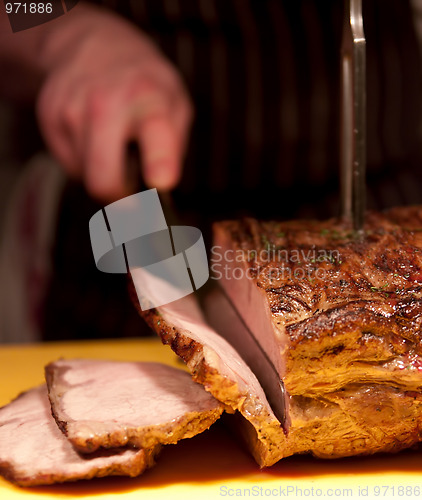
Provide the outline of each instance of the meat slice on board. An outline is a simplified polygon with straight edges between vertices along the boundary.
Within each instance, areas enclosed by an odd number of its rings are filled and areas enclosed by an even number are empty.
[[[191,437],[204,431],[218,419],[223,410],[223,405],[203,389],[201,385],[195,383],[185,371],[159,363],[145,362],[125,362],[79,359],[63,360],[47,364],[45,371],[53,415],[70,442],[81,452],[90,453],[101,447],[111,448],[129,445],[141,448],[152,448],[159,444],[173,444],[181,439]]]
[[[74,448],[57,426],[52,415],[46,386],[42,385],[24,393],[7,405],[0,409],[0,473],[8,479],[22,486],[45,485],[53,483],[113,475],[137,476],[154,464],[154,457],[159,450],[159,446],[148,450],[129,448],[122,448],[89,455],[80,455]]]

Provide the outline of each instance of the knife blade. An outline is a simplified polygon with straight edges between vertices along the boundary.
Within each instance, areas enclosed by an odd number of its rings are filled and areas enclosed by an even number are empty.
[[[263,390],[273,412],[286,434],[290,424],[288,416],[288,396],[281,378],[277,370],[257,339],[246,323],[229,296],[217,280],[217,285],[208,284],[209,288],[207,296],[203,302],[205,302],[204,309],[208,323],[232,345],[251,369],[257,378]]]

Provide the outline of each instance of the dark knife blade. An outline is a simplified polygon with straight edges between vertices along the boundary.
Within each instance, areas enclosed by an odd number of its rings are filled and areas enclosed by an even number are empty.
[[[264,392],[275,416],[286,434],[290,423],[288,417],[287,406],[288,396],[283,383],[276,368],[252,332],[246,324],[230,298],[221,285],[219,285],[208,291],[204,306],[207,322],[234,347],[256,376]]]

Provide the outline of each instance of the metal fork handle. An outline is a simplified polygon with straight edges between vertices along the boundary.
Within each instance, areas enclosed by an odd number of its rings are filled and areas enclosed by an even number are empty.
[[[342,68],[341,82],[342,86],[341,105],[341,178],[342,216],[353,220],[354,229],[360,231],[363,226],[366,203],[365,184],[366,158],[366,43],[364,33],[362,13],[362,0],[344,0],[344,16],[342,46]]]

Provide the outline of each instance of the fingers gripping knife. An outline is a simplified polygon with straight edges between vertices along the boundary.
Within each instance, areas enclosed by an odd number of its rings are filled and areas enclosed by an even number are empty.
[[[352,220],[355,231],[361,231],[364,223],[365,201],[366,136],[366,45],[363,26],[362,11],[362,0],[344,0],[344,20],[343,24],[341,78],[342,87],[341,100],[341,180],[342,216]]]

